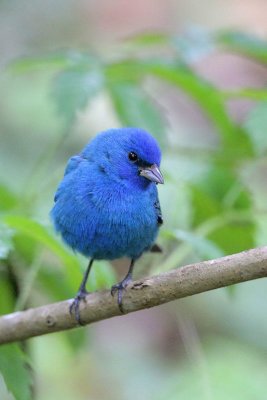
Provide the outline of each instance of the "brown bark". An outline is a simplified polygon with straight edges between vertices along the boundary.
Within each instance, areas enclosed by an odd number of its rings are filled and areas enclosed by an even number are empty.
[[[124,294],[123,301],[123,306],[126,313],[152,307],[177,299],[189,296],[214,289],[255,279],[267,277],[267,246],[216,259],[189,265],[137,281],[130,284]],[[0,317],[0,344],[24,340],[32,337],[73,328],[78,326],[74,317],[70,315],[69,310],[72,299],[7,315]],[[81,319],[87,324],[120,315],[116,297],[110,295],[109,290],[92,293],[86,297],[86,301],[81,303],[80,308]]]

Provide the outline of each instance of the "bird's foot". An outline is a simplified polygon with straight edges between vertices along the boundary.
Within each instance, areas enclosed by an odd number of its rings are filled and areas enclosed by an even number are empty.
[[[122,314],[123,313],[124,313],[122,301],[124,289],[125,290],[128,285],[132,280],[131,276],[127,277],[120,282],[112,286],[111,291],[111,295],[114,296],[117,291],[118,295],[118,306]]]
[[[89,293],[85,290],[80,290],[77,294],[69,308],[69,311],[71,315],[74,315],[76,320],[79,325],[83,326],[85,325],[82,321],[80,316],[80,312],[79,307],[81,301],[85,301],[86,295]]]

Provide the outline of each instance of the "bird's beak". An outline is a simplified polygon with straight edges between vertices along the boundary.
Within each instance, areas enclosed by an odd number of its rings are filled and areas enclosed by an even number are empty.
[[[164,183],[164,179],[163,176],[160,171],[158,166],[155,164],[152,165],[147,167],[141,167],[139,170],[139,175],[144,177],[151,181],[157,183],[162,184]]]

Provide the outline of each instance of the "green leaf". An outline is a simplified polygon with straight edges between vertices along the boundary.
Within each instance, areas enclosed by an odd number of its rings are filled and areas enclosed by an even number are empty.
[[[199,185],[190,185],[188,188],[191,197],[192,217],[192,226],[196,227],[205,221],[209,219],[218,215],[221,211],[221,207],[219,202],[208,193]]]
[[[26,235],[22,232],[15,230],[15,234],[13,238],[14,248],[19,257],[25,265],[31,265],[33,260],[36,258],[37,254],[40,250],[40,246],[38,241],[28,235]]]
[[[42,69],[48,70],[46,68],[55,69],[60,69],[69,66],[70,62],[69,57],[64,54],[53,54],[44,56],[36,57],[23,57],[16,60],[9,64],[9,70],[14,73],[27,73]]]
[[[49,70],[47,69],[55,70],[87,65],[91,64],[95,59],[95,57],[88,53],[84,52],[79,52],[75,50],[70,50],[63,52],[57,52],[37,57],[23,57],[13,61],[9,65],[9,69],[11,72],[20,73],[30,72],[42,69]]]
[[[254,88],[246,87],[248,88],[244,88],[235,90],[229,90],[225,91],[224,89],[221,93],[226,100],[237,98],[245,98],[258,101],[266,101],[267,99],[267,89],[259,88]]]
[[[5,345],[0,347],[0,371],[5,381],[6,385],[8,389],[14,396],[16,400],[31,400],[32,397],[30,388],[32,381],[29,368],[27,365],[27,360],[26,356],[22,351],[18,345],[13,344],[11,345]]]
[[[69,331],[64,331],[67,342],[72,350],[73,350],[74,357],[76,357],[78,352],[79,351],[83,351],[87,344],[88,338],[88,331],[85,329],[74,329]]]
[[[237,222],[233,221],[228,223],[227,225],[220,228],[211,233],[208,237],[211,240],[219,246],[224,250],[226,254],[232,254],[240,252],[255,247],[255,224],[252,222]]]
[[[262,155],[266,154],[267,148],[267,133],[266,135],[267,129],[267,100],[257,105],[249,114],[244,124],[245,128],[249,134],[253,143],[255,150],[258,155]]]
[[[75,117],[78,110],[84,109],[89,100],[97,94],[103,88],[103,76],[100,68],[96,69],[94,68],[86,67],[82,69],[78,68],[65,70],[59,73],[56,77],[53,82],[52,94],[56,103],[59,113],[63,115],[68,123],[72,122]]]
[[[80,280],[80,264],[77,258],[73,255],[59,242],[52,236],[46,227],[35,221],[29,218],[23,216],[11,215],[3,217],[3,221],[10,227],[44,245],[49,248],[52,252],[58,256],[67,268],[68,279],[72,286],[76,285]]]
[[[68,284],[69,282],[62,279],[62,274],[57,270],[51,268],[47,268],[40,271],[40,282],[45,291],[50,294],[55,301],[59,301],[68,297],[73,296],[73,287]],[[88,281],[88,288],[90,292],[104,288],[109,289],[113,285],[116,280],[116,275],[113,267],[109,262],[105,261],[95,260],[93,269],[90,273],[90,277]],[[79,281],[81,281],[81,273]],[[60,281],[60,285],[57,283]],[[78,288],[78,284],[76,288]]]
[[[247,191],[241,186],[233,197],[233,201],[229,201],[228,196],[234,186],[236,182],[232,177],[228,177],[225,181],[223,179],[215,181],[216,173],[207,179],[203,183],[189,187],[191,193],[192,215],[192,225],[198,232],[203,234],[227,254],[231,254],[255,247],[255,235],[256,231],[254,219],[250,215],[249,210],[251,206],[251,202]],[[224,199],[227,199],[226,203],[229,209],[225,206]]]
[[[255,36],[243,32],[233,31],[229,31],[227,32],[223,32],[215,36],[219,44],[222,44],[228,48],[233,51],[247,56],[255,59],[258,61],[265,63],[267,62],[267,42],[264,40]]]
[[[145,70],[144,72],[143,64],[133,59],[128,59],[121,61],[108,64],[105,67],[105,73],[107,84],[109,85],[125,83],[133,83],[137,84],[144,76]]]
[[[1,315],[10,313],[14,311],[15,302],[14,293],[14,288],[8,278],[8,273],[7,269],[8,267],[5,268],[5,264],[4,266],[4,271],[0,273],[0,313]],[[1,400],[1,395],[0,398]]]
[[[9,228],[3,224],[0,223],[0,260],[2,259],[6,259],[9,253],[13,248],[13,240],[12,242],[13,231]]]
[[[191,246],[199,255],[202,259],[215,259],[223,256],[224,254],[223,250],[219,248],[219,246],[210,240],[204,237],[202,237],[192,232],[190,232],[182,230],[175,230],[173,233],[174,237],[179,240],[186,242],[191,245]]]
[[[172,38],[172,43],[177,52],[179,57],[187,63],[192,63],[197,61],[213,51],[215,47],[213,38],[211,34],[205,29],[201,27],[197,26],[193,26],[186,29],[184,33],[179,35]]]
[[[139,47],[147,47],[163,45],[170,43],[170,39],[169,36],[163,33],[159,32],[145,32],[147,33],[143,33],[131,36],[127,38],[126,39],[126,43],[129,43],[135,45]]]
[[[3,400],[15,400],[15,399],[11,392],[9,392],[6,385],[3,377],[1,373],[0,374],[0,399]]]
[[[246,210],[251,208],[251,200],[250,195],[246,187],[243,186],[235,170],[230,169],[229,166],[220,163],[210,164],[210,167],[197,183],[188,187],[191,194],[192,206],[195,213],[197,224],[206,219],[222,212],[235,209],[236,210]]]
[[[5,186],[4,185],[0,185],[0,211],[6,211],[11,209],[15,207],[17,203],[17,199],[15,195]]]
[[[177,65],[158,64],[150,64],[147,68],[147,72],[183,90],[194,99],[207,114],[217,128],[224,141],[231,141],[234,134],[236,134],[236,127],[229,117],[226,110],[222,95],[219,90],[218,90],[202,78],[194,73],[186,67]]]
[[[53,266],[46,266],[46,268],[42,268],[39,273],[39,285],[45,293],[49,295],[52,301],[61,301],[67,298],[71,297],[76,293],[73,291],[78,289],[78,283],[75,289],[66,278],[65,276],[62,276],[62,272],[57,269],[53,268]],[[82,276],[80,273],[80,280],[81,282]]]
[[[223,203],[223,199],[236,184],[237,182],[237,177],[235,174],[228,166],[222,165],[219,163],[214,163],[216,164],[211,164],[209,169],[207,170],[206,175],[202,177],[202,180],[198,183],[198,187],[205,191],[208,195],[219,203]]]
[[[108,289],[113,285],[116,280],[116,276],[113,268],[111,264],[107,262],[103,261],[95,261],[96,265],[97,264],[90,274],[90,279],[88,283],[89,290],[92,291],[98,290],[104,288],[108,288]]]
[[[171,376],[168,376],[167,384],[159,389],[156,398],[159,400],[186,400],[206,400],[210,399],[223,400],[265,400],[266,396],[266,376],[267,372],[265,347],[260,345],[254,340],[257,344],[252,345],[249,341],[241,340],[245,328],[240,324],[239,320],[240,316],[236,313],[236,322],[232,316],[231,325],[234,326],[239,335],[238,340],[234,341],[233,336],[225,334],[217,334],[207,335],[208,337],[201,342],[204,355],[201,362],[205,362],[205,368],[204,373],[194,357],[192,360],[184,360],[183,367],[178,366]],[[231,302],[224,313],[215,301],[214,305],[209,303],[213,317],[216,313],[221,319],[221,329],[218,323],[217,329],[225,332],[225,318],[230,320],[229,313],[232,315],[232,308],[236,308],[236,302]],[[206,303],[197,304],[196,309],[196,313],[203,309],[209,302],[213,302],[214,296],[207,296]],[[192,347],[197,344],[187,337],[187,345]],[[190,318],[185,315],[184,319],[189,325]],[[252,313],[255,307],[251,305]]]
[[[137,126],[145,129],[152,133],[162,144],[167,143],[163,136],[165,129],[165,124],[162,116],[159,110],[156,106],[139,86],[132,83],[121,82],[121,83],[114,84],[109,86],[109,90],[113,103],[115,109],[122,124],[128,126]]]
[[[126,85],[125,94],[136,89],[128,89],[126,83],[131,87],[140,85],[141,80],[150,75],[162,80],[182,90],[192,98],[206,114],[213,123],[220,135],[225,154],[228,158],[227,162],[234,161],[238,158],[250,156],[253,152],[249,138],[243,130],[232,121],[227,112],[225,102],[225,97],[223,93],[184,65],[173,63],[160,62],[157,60],[152,60],[144,62],[133,60],[126,60],[122,62],[111,64],[106,67],[106,77],[112,92],[117,86],[115,97],[119,97],[119,101],[115,99],[115,108],[120,112],[122,102],[134,106],[129,98],[124,96],[123,87]],[[129,106],[123,113],[121,117],[122,121],[128,121],[130,111]],[[132,94],[134,99],[135,93]]]

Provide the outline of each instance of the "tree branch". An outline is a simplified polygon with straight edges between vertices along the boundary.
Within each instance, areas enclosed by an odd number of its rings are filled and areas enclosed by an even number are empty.
[[[126,313],[148,308],[181,298],[218,288],[259,278],[267,277],[267,246],[217,259],[189,265],[155,276],[136,281],[129,285],[123,297],[123,306]],[[78,326],[75,320],[68,312],[72,299],[36,308],[14,313],[0,317],[0,344],[24,340],[32,337],[73,328]],[[85,302],[80,304],[80,311],[81,317],[85,324],[88,324],[115,316],[121,315],[117,305],[117,298],[110,295],[110,291],[105,290],[89,294]]]

